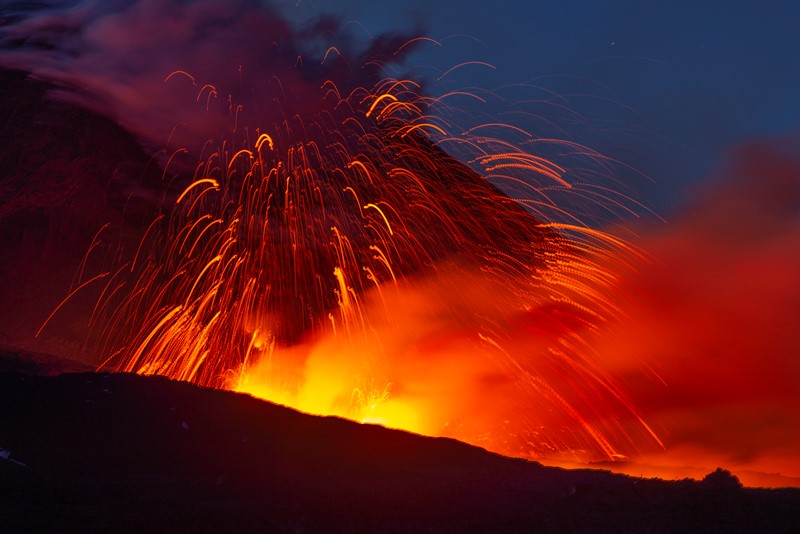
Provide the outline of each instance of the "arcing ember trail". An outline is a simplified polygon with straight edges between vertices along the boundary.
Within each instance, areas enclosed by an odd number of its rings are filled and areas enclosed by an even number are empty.
[[[299,30],[261,1],[176,3],[119,1],[103,8],[57,1],[51,7],[10,7],[0,30],[0,59],[5,67],[22,69],[55,86],[55,96],[114,119],[151,151],[163,174],[156,200],[160,213],[146,223],[138,244],[97,273],[85,268],[99,247],[90,246],[64,302],[88,288],[100,293],[88,322],[92,332],[90,349],[102,363],[99,369],[162,375],[207,386],[243,391],[311,413],[336,415],[437,436],[450,436],[509,455],[594,460],[623,459],[660,443],[613,369],[593,351],[593,340],[624,313],[611,291],[639,254],[623,240],[594,229],[592,211],[624,212],[632,202],[608,184],[610,161],[578,143],[537,136],[511,121],[481,120],[462,109],[463,103],[485,104],[486,91],[456,88],[432,98],[411,76],[385,77],[414,46],[441,46],[433,39],[390,35],[372,37],[364,53],[351,52],[343,23],[325,18]],[[309,52],[322,40],[342,40],[342,50],[330,47],[318,63]],[[443,88],[458,69],[480,66],[481,62],[468,62],[442,71]]]
[[[92,321],[99,338],[98,352],[111,355],[101,368],[169,377],[246,392],[316,414],[329,414],[434,435],[450,436],[507,454],[537,457],[557,454],[584,459],[617,459],[634,453],[642,442],[659,442],[615,379],[598,366],[588,340],[621,311],[604,296],[616,278],[609,266],[620,266],[636,252],[620,240],[586,227],[550,199],[554,192],[591,193],[569,182],[562,167],[489,133],[513,128],[494,124],[457,136],[448,132],[449,97],[422,97],[412,80],[389,80],[343,95],[331,80],[321,87],[322,110],[308,117],[295,116],[255,132],[235,129],[196,165],[193,177],[150,225],[133,258],[108,276]],[[200,100],[217,89],[196,82],[187,72],[171,74],[164,83],[183,83]],[[513,200],[492,184],[512,183],[525,194]],[[588,152],[585,148],[562,142],[564,152]],[[231,122],[235,124],[243,107],[230,105]],[[444,149],[473,164],[471,169],[446,153]]]

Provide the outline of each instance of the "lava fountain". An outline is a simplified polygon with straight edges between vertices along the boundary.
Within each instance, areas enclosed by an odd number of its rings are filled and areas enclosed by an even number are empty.
[[[236,126],[244,109],[228,100],[229,136],[208,144],[191,177],[173,192],[162,214],[152,221],[132,259],[104,277],[104,289],[91,320],[100,353],[111,355],[101,368],[145,374],[158,374],[207,386],[235,389],[315,414],[334,415],[432,435],[457,438],[501,453],[529,457],[560,455],[583,459],[617,459],[635,453],[642,444],[660,443],[622,387],[598,363],[589,340],[622,311],[605,296],[635,251],[618,238],[593,230],[552,199],[561,194],[598,198],[603,189],[572,183],[565,168],[524,148],[551,145],[579,157],[592,157],[589,149],[571,143],[535,138],[510,125],[488,124],[453,134],[451,99],[464,97],[464,92],[426,98],[412,80],[386,79],[369,88],[358,87],[346,94],[330,79],[321,86],[319,111],[251,131]],[[164,82],[182,85],[200,102],[218,94],[214,85],[198,83],[188,72],[175,71]],[[493,184],[520,192],[512,199]]]

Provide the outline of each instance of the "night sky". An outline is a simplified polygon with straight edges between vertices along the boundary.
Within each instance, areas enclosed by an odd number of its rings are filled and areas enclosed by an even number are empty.
[[[530,83],[553,91],[583,116],[582,139],[599,152],[612,155],[650,177],[631,186],[660,215],[667,216],[684,202],[687,186],[705,178],[724,161],[732,147],[755,140],[766,141],[797,134],[800,121],[800,35],[797,31],[800,7],[796,2],[689,1],[645,2],[618,0],[595,2],[569,0],[556,2],[444,0],[436,1],[409,0],[398,2],[301,0],[295,11],[311,15],[335,10],[346,20],[358,21],[373,34],[393,30],[422,28],[423,34],[444,42],[442,47],[421,46],[406,64],[446,65],[467,61],[486,61],[497,68],[461,69],[457,81],[494,90],[507,84]]]

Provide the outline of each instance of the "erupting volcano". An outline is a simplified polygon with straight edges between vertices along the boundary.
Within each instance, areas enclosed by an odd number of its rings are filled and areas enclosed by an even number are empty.
[[[596,366],[584,335],[600,329],[607,315],[619,312],[603,293],[616,276],[608,270],[608,256],[628,253],[625,243],[581,225],[553,222],[558,211],[548,192],[573,188],[559,165],[486,134],[504,125],[478,127],[458,138],[445,132],[448,98],[423,98],[411,80],[384,80],[372,89],[357,88],[344,98],[332,81],[321,87],[328,108],[309,118],[294,117],[268,131],[235,133],[198,165],[192,179],[148,229],[133,259],[108,276],[95,315],[104,335],[98,353],[112,355],[102,368],[153,374],[247,392],[312,413],[342,416],[430,434],[456,437],[509,454],[537,457],[563,451],[610,459],[632,453],[644,434],[658,441],[613,378]],[[528,196],[514,201],[486,179],[522,184]],[[478,174],[436,146],[452,149],[481,170]],[[196,98],[216,90],[205,84]],[[558,142],[534,139],[532,146]],[[564,143],[565,151],[586,150]],[[231,114],[247,112],[232,106]]]
[[[197,2],[194,6],[143,0],[119,3],[119,12],[68,1],[53,10],[20,5],[2,12],[0,63],[9,94],[33,93],[53,109],[53,123],[95,124],[111,164],[94,165],[93,138],[58,152],[45,113],[20,96],[4,127],[9,132],[28,122],[43,154],[6,154],[8,176],[0,194],[0,222],[8,231],[2,250],[19,250],[19,263],[5,266],[2,297],[23,310],[0,339],[3,345],[41,350],[49,337],[86,340],[78,352],[72,344],[64,355],[103,371],[163,376],[201,386],[245,393],[313,415],[333,416],[434,437],[453,438],[504,455],[565,465],[603,462],[635,472],[642,456],[680,468],[680,462],[666,461],[671,439],[714,448],[687,430],[687,406],[663,396],[670,386],[712,409],[738,394],[721,386],[700,391],[673,354],[688,347],[707,347],[707,362],[714,361],[719,325],[707,320],[707,339],[691,331],[688,314],[668,314],[681,306],[663,297],[663,317],[652,303],[674,275],[665,272],[682,261],[669,236],[657,235],[652,250],[619,219],[644,212],[614,173],[625,166],[566,135],[562,139],[529,126],[549,122],[490,91],[448,83],[454,71],[492,66],[476,60],[443,67],[432,79],[413,76],[403,61],[415,49],[448,45],[432,38],[397,35],[374,36],[366,48],[333,17],[298,27],[255,0]],[[680,242],[701,258],[710,250],[694,229],[714,226],[706,220],[687,218]],[[775,424],[781,467],[797,465],[789,450],[797,434]],[[44,312],[24,297],[14,283],[18,278],[48,297]],[[71,284],[39,266],[27,273],[40,257],[70,271]],[[57,243],[59,221],[72,219],[80,213],[69,243]],[[765,371],[782,400],[795,385],[797,374],[779,381]],[[510,111],[487,119],[479,109],[500,104]],[[45,233],[49,255],[32,251],[38,233]],[[789,299],[774,298],[773,306],[790,317]],[[735,266],[739,256],[727,250],[714,257]],[[752,295],[770,293],[748,274]],[[60,178],[68,159],[79,178]],[[699,303],[697,286],[683,294]],[[167,31],[140,35],[152,24]],[[640,235],[659,234],[641,223]],[[24,322],[27,337],[11,330]],[[797,263],[796,254],[786,254],[787,266]],[[759,455],[741,455],[743,466]]]

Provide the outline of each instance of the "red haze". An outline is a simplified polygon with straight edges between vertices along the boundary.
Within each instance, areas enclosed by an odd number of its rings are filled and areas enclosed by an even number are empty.
[[[718,464],[730,468],[748,485],[800,485],[800,327],[800,162],[771,147],[756,144],[739,149],[720,176],[699,192],[699,198],[681,215],[666,225],[639,229],[639,243],[654,259],[627,282],[623,293],[628,317],[613,339],[601,341],[597,348],[606,362],[625,361],[637,368],[644,361],[663,382],[640,383],[631,378],[631,388],[649,420],[662,430],[666,451],[644,456],[643,462],[667,467],[662,469],[639,465],[630,466],[629,472],[666,476],[699,476]],[[764,473],[779,473],[784,476],[768,476]]]

